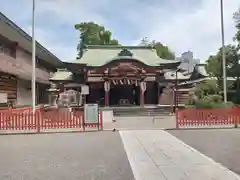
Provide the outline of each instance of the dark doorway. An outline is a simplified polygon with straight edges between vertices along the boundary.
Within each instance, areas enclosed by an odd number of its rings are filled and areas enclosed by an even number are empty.
[[[118,85],[111,87],[110,92],[110,105],[113,106],[124,106],[135,105],[139,105],[140,103],[140,99],[139,101],[140,94],[139,87],[134,85]]]
[[[93,86],[92,84],[90,85],[89,86],[89,95],[86,96],[86,103],[96,103],[100,105],[100,106],[104,106],[105,104],[104,97],[105,99],[105,93],[104,88],[97,86]]]
[[[145,92],[145,95],[144,100],[145,104],[152,105],[157,105],[158,103],[158,84],[155,82],[151,82],[147,84],[147,88]]]

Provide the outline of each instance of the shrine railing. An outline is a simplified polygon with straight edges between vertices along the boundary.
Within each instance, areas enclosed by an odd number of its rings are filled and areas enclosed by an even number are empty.
[[[85,120],[83,111],[70,111],[66,108],[60,110],[56,109],[45,111],[41,108],[37,109],[34,114],[31,107],[25,107],[27,108],[8,109],[4,110],[0,110],[0,133],[7,133],[13,131],[34,132],[36,133],[45,132],[48,130],[54,130],[58,133],[58,129],[75,130],[80,131],[84,131],[88,128],[94,128],[97,130],[102,130],[103,128],[102,112],[99,113],[99,119],[98,123],[88,124]]]
[[[188,108],[176,111],[176,128],[199,127],[207,128],[208,127],[237,127],[240,123],[240,109],[239,107],[236,107],[232,108],[228,108],[208,109],[202,109]]]

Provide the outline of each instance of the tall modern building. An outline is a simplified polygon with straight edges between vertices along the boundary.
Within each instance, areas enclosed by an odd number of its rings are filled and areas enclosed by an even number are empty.
[[[182,53],[181,57],[177,58],[178,61],[179,59],[180,63],[181,61],[180,68],[185,70],[189,73],[193,72],[195,65],[200,64],[200,59],[195,59],[193,56],[193,52],[189,51]]]

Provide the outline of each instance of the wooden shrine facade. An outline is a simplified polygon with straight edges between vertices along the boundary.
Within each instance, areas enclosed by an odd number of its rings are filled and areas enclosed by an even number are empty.
[[[180,62],[175,60],[165,60],[158,57],[155,50],[150,47],[130,46],[93,46],[87,48],[84,52],[82,58],[73,62],[65,62],[64,67],[54,74],[50,81],[55,84],[58,88],[51,89],[51,93],[55,92],[57,94],[71,89],[75,90],[79,100],[76,104],[79,104],[80,100],[82,105],[85,103],[97,103],[103,106],[120,106],[133,105],[142,106],[146,104],[154,105],[165,103],[169,105],[173,105],[174,91],[177,91],[177,84],[181,84],[183,88],[188,80],[192,86],[191,80],[202,78],[198,72],[190,74],[182,73],[180,68],[178,69]]]
[[[165,67],[167,66],[150,67],[137,60],[130,59],[123,59],[120,61],[113,61],[103,66],[99,67],[90,67],[85,64],[81,64],[65,63],[65,67],[71,75],[69,79],[62,81],[52,81],[56,84],[58,84],[58,88],[61,92],[73,89],[83,94],[81,87],[86,86],[88,87],[88,91],[87,95],[83,95],[75,99],[80,99],[81,102],[90,103],[97,103],[103,106],[120,106],[133,105],[142,106],[146,104],[159,104],[161,99],[161,95],[164,88],[168,82],[164,80],[160,77],[163,77],[166,69],[171,69],[176,70],[178,63],[171,66]]]

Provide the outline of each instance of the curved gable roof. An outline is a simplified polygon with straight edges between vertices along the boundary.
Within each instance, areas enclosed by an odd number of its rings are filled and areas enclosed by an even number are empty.
[[[132,59],[137,60],[143,63],[148,66],[159,66],[165,64],[177,63],[180,61],[172,60],[168,60],[162,59],[158,57],[156,51],[153,47],[147,46],[117,46],[103,45],[101,46],[87,46],[83,55],[82,58],[75,61],[72,63],[79,63],[86,64],[89,66],[101,66],[105,65],[114,60],[120,60],[124,58],[127,59]],[[119,56],[119,54],[123,49],[127,49],[131,54],[131,56]]]

